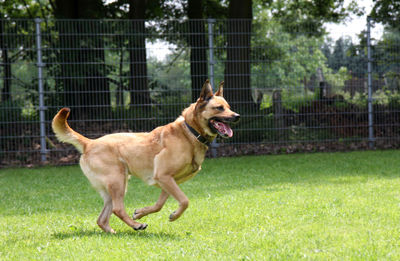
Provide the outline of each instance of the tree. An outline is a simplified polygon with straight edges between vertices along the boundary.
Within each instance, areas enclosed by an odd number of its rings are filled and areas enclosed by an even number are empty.
[[[374,22],[379,22],[386,26],[384,32],[382,39],[378,42],[377,47],[374,53],[376,63],[375,67],[380,75],[384,77],[386,87],[393,89],[400,90],[400,59],[398,50],[400,30],[400,2],[392,0],[374,0],[374,6],[370,14]]]
[[[252,28],[252,20],[253,16],[252,9],[252,0],[231,0],[229,3],[228,19],[227,24],[227,56],[225,73],[226,98],[235,106],[247,104],[247,106],[252,104],[252,99],[250,81],[250,43]]]
[[[192,101],[196,100],[199,92],[205,80],[208,76],[207,43],[207,34],[204,19],[208,17],[217,17],[222,18],[226,17],[226,9],[219,0],[200,0],[174,1],[160,0],[158,4],[154,6],[154,1],[149,1],[146,11],[141,14],[146,13],[146,19],[153,18],[160,20],[161,22],[153,28],[150,25],[149,30],[165,35],[165,40],[169,42],[178,45],[179,49],[189,47],[190,49],[190,60],[192,97]],[[184,32],[180,38],[170,32]],[[180,20],[183,21],[189,19],[181,24]]]
[[[206,0],[170,1],[166,0],[150,1],[140,0],[131,5],[134,8],[137,2],[142,2],[143,7],[138,15],[130,18],[133,19],[155,19],[160,21],[157,25],[148,27],[146,32],[155,32],[158,34],[165,35],[165,40],[178,46],[178,49],[190,47],[190,60],[192,95],[192,101],[196,100],[199,92],[205,80],[208,76],[207,43],[207,34],[204,19],[208,17],[217,17],[222,18],[226,17],[226,7],[218,0]],[[170,32],[184,32],[179,38]],[[152,40],[150,33],[145,40]],[[189,19],[182,23],[179,21]],[[145,61],[139,61],[140,65]],[[146,57],[142,53],[141,57]]]
[[[400,27],[400,3],[399,1],[389,0],[373,0],[374,4],[373,8],[371,11],[370,15],[373,19],[376,22],[380,22],[391,27],[399,29]]]
[[[128,17],[133,20],[129,22],[132,29],[128,31],[129,37],[129,56],[130,74],[129,79],[130,103],[133,105],[138,105],[144,108],[147,108],[151,102],[150,95],[148,87],[147,72],[146,47],[146,32],[145,23],[148,0],[129,0],[129,8]]]
[[[320,48],[323,41],[322,37],[301,35],[294,37],[289,33],[284,31],[280,23],[271,19],[268,24],[262,27],[257,26],[257,31],[252,44],[259,46],[268,46],[268,48],[262,48],[266,53],[258,52],[255,56],[261,63],[252,66],[254,77],[251,82],[262,82],[262,86],[271,89],[290,89],[294,91],[302,92],[307,87],[310,80],[316,73],[319,68],[325,73],[327,72],[327,59]],[[255,22],[257,24],[261,18],[257,18]]]
[[[278,0],[276,1],[272,1],[268,6],[270,10],[270,15],[282,25],[285,31],[294,33],[297,32],[311,34],[317,34],[321,35],[325,33],[323,24],[329,22],[337,23],[343,20],[351,14],[362,15],[363,11],[358,7],[357,1],[351,0],[345,7],[345,0],[316,0],[312,1],[302,0]]]
[[[339,38],[332,47],[333,51],[331,52],[328,47],[324,48],[325,52],[328,62],[328,66],[336,72],[343,67],[347,68],[351,75],[360,78],[364,77],[367,70],[367,56],[365,47],[366,45],[365,32],[360,32],[361,39],[360,37],[361,44],[354,44],[351,38]]]
[[[48,15],[50,10],[48,3],[40,0],[36,1],[30,0],[5,0],[0,2],[0,39],[1,61],[3,69],[3,85],[1,88],[1,95],[0,102],[10,101],[12,97],[11,94],[13,81],[12,66],[13,61],[25,55],[21,50],[29,46],[22,46],[20,42],[18,48],[14,48],[15,41],[8,36],[10,31],[16,34],[23,33],[24,30],[31,31],[35,30],[33,23],[28,23],[21,21],[13,24],[8,21],[9,18],[14,18],[33,19],[40,16],[44,17]],[[16,49],[20,49],[20,51],[15,52]],[[23,57],[27,59],[29,57]]]
[[[383,34],[382,38],[378,42],[374,49],[373,55],[373,59],[374,63],[373,66],[374,70],[378,75],[384,79],[386,88],[393,90],[400,91],[400,56],[398,48],[400,41],[400,28],[386,27]]]
[[[317,1],[301,4],[302,1],[277,1],[270,3],[256,3],[255,14],[255,18],[253,24],[254,31],[252,41],[253,50],[252,59],[258,60],[252,66],[253,77],[252,82],[257,83],[262,82],[261,86],[272,89],[277,88],[282,89],[291,88],[291,93],[298,93],[305,94],[308,89],[314,89],[319,87],[314,80],[317,71],[321,70],[325,76],[325,80],[329,80],[331,84],[344,82],[347,71],[346,67],[353,66],[353,59],[351,51],[353,46],[349,39],[340,39],[333,45],[323,44],[324,29],[317,24],[307,30],[306,22],[303,23],[303,19],[310,21],[306,16],[300,16],[301,13],[315,13],[310,10],[301,11],[296,9],[315,4]],[[293,17],[298,16],[298,24],[296,25],[291,23],[291,19],[286,20],[278,15],[286,15],[279,12],[284,9],[283,2],[287,10],[287,17]],[[328,19],[326,17],[316,19],[315,21]],[[262,46],[262,48],[255,48],[258,46]]]
[[[59,20],[54,24],[59,34],[59,41],[57,42],[58,58],[61,63],[57,78],[65,93],[65,105],[76,107],[78,117],[86,118],[85,114],[95,118],[101,118],[100,113],[104,113],[104,109],[109,109],[110,103],[110,99],[109,86],[107,76],[107,69],[105,63],[104,42],[101,36],[95,34],[102,29],[100,21],[90,20],[85,21]],[[53,4],[54,12],[55,17],[61,19],[95,19],[104,17],[104,8],[101,0],[55,0]]]
[[[205,24],[203,19],[204,7],[202,0],[188,0],[188,5],[187,12],[189,20],[189,26],[188,43],[191,49],[190,54],[190,58],[192,94],[192,102],[195,102],[197,99],[201,89],[204,82],[208,76],[208,66],[206,50],[208,46],[206,40]]]
[[[3,85],[1,93],[1,98],[0,102],[4,102],[6,101],[11,100],[11,64],[9,56],[9,49],[8,51],[9,46],[7,44],[7,39],[5,39],[5,21],[1,19],[0,24],[0,43],[1,55],[3,67]],[[0,18],[4,16],[0,14]]]

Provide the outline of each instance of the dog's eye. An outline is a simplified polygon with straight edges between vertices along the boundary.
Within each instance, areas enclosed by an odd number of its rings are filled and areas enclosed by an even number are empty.
[[[219,107],[215,107],[213,108],[220,111],[224,111],[224,107],[222,106],[217,106]]]

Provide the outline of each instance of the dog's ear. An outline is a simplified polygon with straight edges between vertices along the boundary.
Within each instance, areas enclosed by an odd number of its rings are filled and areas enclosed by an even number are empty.
[[[199,99],[202,101],[206,101],[210,99],[213,95],[213,93],[212,88],[208,79],[207,79],[204,84],[201,91]]]
[[[224,81],[221,81],[219,87],[218,91],[215,93],[215,96],[219,96],[223,97],[223,89]]]

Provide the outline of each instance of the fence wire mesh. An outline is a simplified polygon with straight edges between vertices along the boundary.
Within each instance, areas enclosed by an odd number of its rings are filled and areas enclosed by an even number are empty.
[[[205,80],[210,79],[215,86],[221,81],[225,81],[224,96],[234,110],[241,114],[241,121],[234,129],[233,139],[218,139],[213,148],[217,156],[262,153],[282,153],[300,151],[334,150],[376,148],[398,148],[400,135],[399,115],[400,103],[400,32],[385,30],[379,38],[368,40],[368,26],[359,39],[344,37],[333,40],[322,34],[271,24],[267,26],[256,20],[180,20],[158,21],[130,20],[15,20],[0,20],[1,73],[0,78],[0,166],[23,166],[47,163],[56,164],[76,163],[80,155],[71,146],[59,143],[51,130],[51,119],[59,109],[66,106],[71,108],[70,126],[91,139],[109,133],[127,131],[134,132],[149,131],[174,120],[188,104],[195,101]]]

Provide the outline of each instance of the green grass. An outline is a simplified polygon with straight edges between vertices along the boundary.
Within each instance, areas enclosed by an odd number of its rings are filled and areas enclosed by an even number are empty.
[[[116,235],[105,234],[96,226],[96,219],[102,208],[102,200],[92,188],[77,166],[30,169],[10,169],[0,170],[0,260],[208,260],[383,260],[400,260],[400,151],[369,151],[364,152],[283,155],[211,159],[206,160],[199,175],[181,186],[190,200],[190,206],[181,218],[172,223],[168,221],[169,214],[177,207],[177,203],[170,198],[162,211],[144,218],[143,221],[149,224],[148,230],[136,232],[112,215],[111,226],[117,231]],[[125,201],[128,213],[133,213],[134,209],[153,204],[158,197],[158,189],[147,186],[137,179],[131,179]]]

